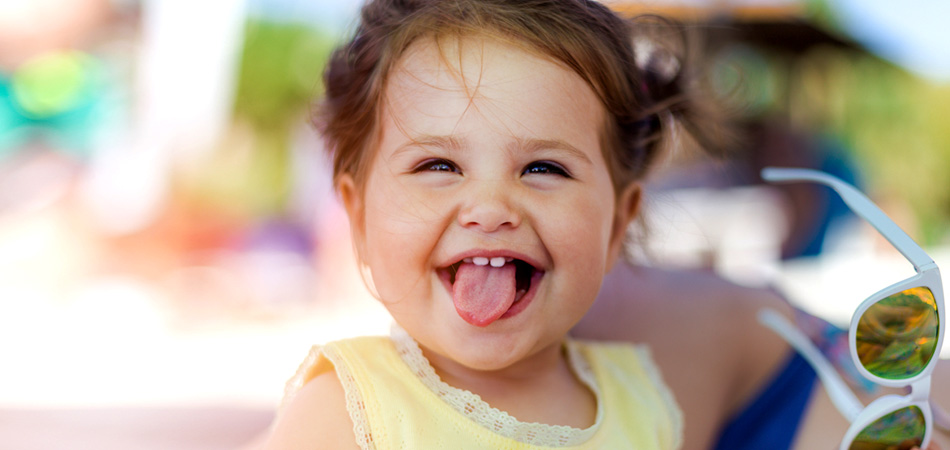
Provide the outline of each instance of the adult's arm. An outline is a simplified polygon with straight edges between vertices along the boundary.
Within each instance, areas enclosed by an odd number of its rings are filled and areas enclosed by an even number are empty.
[[[771,307],[792,316],[787,303],[772,291],[738,286],[708,271],[663,269],[619,264],[606,278],[600,294],[593,307],[572,332],[575,337],[645,343],[649,346],[664,378],[684,412],[684,450],[707,450],[712,447],[724,423],[750,402],[772,378],[789,355],[790,347],[779,337],[758,323],[755,313],[763,307]]]

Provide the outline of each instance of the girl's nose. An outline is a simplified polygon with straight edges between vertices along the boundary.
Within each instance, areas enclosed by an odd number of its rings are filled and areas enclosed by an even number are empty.
[[[506,189],[510,190],[511,186],[505,187],[500,185],[491,187],[479,187],[477,192],[472,192],[458,214],[458,221],[463,227],[476,229],[483,232],[493,232],[506,227],[511,228],[517,228],[521,223],[521,216],[517,208],[513,205],[511,192],[505,192]]]

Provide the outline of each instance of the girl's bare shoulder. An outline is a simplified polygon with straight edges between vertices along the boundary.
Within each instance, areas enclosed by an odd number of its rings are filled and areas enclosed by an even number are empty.
[[[345,392],[335,372],[329,371],[318,376],[309,381],[287,401],[280,412],[265,447],[266,450],[300,449],[360,449],[356,442],[352,421],[347,413]]]

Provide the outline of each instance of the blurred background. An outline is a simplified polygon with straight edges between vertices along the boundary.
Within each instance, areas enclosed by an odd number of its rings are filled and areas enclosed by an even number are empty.
[[[0,5],[0,448],[199,449],[235,448],[268,426],[284,385],[312,344],[347,336],[388,331],[387,315],[365,291],[353,259],[346,220],[334,196],[320,140],[309,124],[310,105],[321,93],[320,74],[329,51],[350,32],[360,4],[341,0],[218,0],[199,2],[148,0],[12,0]],[[736,112],[744,140],[725,161],[681,151],[670,152],[648,183],[647,205],[630,254],[645,264],[707,268],[743,285],[776,285],[797,305],[836,324],[846,324],[855,305],[885,285],[913,274],[912,266],[826,190],[805,185],[764,186],[756,173],[766,164],[820,168],[858,185],[941,264],[950,268],[950,128],[941,125],[950,115],[950,29],[937,21],[950,15],[950,4],[936,0],[904,2],[898,15],[886,0],[674,0],[642,2],[610,1],[625,14],[656,12],[683,20],[704,40],[702,67],[716,92]]]

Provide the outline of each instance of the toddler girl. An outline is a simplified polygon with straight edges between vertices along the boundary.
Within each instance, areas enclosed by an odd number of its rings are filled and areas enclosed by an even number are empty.
[[[391,336],[348,339],[315,348],[289,384],[286,399],[271,434],[268,448],[599,448],[674,449],[681,440],[681,413],[656,370],[646,349],[634,345],[573,341],[566,335],[592,305],[604,276],[621,252],[626,229],[640,202],[638,183],[656,150],[661,118],[685,112],[686,101],[676,93],[675,64],[664,64],[667,71],[649,70],[649,58],[635,53],[630,26],[601,4],[584,0],[377,0],[365,5],[356,35],[333,55],[326,75],[326,95],[319,123],[333,153],[335,183],[350,218],[355,247],[372,289],[396,321]]]

